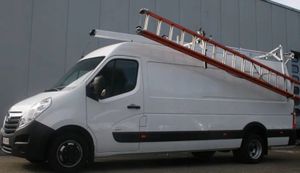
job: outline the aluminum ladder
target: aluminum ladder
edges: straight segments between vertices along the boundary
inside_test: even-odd
[[[143,18],[141,25],[136,28],[136,33],[149,39],[157,42],[181,52],[204,62],[206,68],[208,63],[209,64],[225,71],[237,77],[242,78],[272,91],[288,98],[296,100],[300,99],[300,97],[292,92],[295,84],[299,85],[300,81],[294,79],[287,75],[272,68],[264,64],[223,45],[214,41],[211,39],[204,36],[203,34],[192,31],[170,20],[156,14],[147,9],[141,9],[140,12]],[[162,33],[162,27],[168,31],[164,36]],[[154,22],[155,27],[152,27],[151,22]],[[179,34],[175,37],[174,37],[175,31]],[[191,40],[188,44],[186,40]]]

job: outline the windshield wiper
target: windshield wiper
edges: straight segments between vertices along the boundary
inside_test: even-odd
[[[55,87],[50,89],[45,90],[44,92],[58,91],[59,91],[66,87],[67,86],[57,86],[59,87]]]

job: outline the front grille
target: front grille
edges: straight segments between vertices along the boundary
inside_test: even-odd
[[[2,145],[2,151],[8,154],[11,154],[12,152],[12,148],[11,147],[6,145]]]
[[[19,116],[17,117],[8,117],[10,118],[6,117],[6,118],[4,126],[4,132],[7,134],[11,134],[15,132],[19,125],[19,122],[21,117]]]

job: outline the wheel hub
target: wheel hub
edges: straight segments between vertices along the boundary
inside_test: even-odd
[[[252,159],[257,159],[261,156],[263,148],[262,150],[262,146],[260,142],[256,140],[254,140],[250,142],[248,147],[248,151],[249,155]]]
[[[57,159],[59,163],[60,164],[64,167],[73,167],[77,165],[81,160],[83,156],[83,151],[81,146],[77,141],[73,140],[68,140],[64,142],[58,147],[57,154]]]

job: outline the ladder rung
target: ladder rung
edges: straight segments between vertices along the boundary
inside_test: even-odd
[[[262,73],[263,71],[262,72],[263,68],[259,66],[259,74],[262,75],[264,74]]]
[[[157,24],[156,36],[157,34],[159,37],[161,28],[162,21],[163,20],[159,20]]]
[[[250,75],[253,76],[254,74],[254,64],[252,62],[250,65]]]
[[[227,64],[227,51],[225,49],[224,54],[224,60],[223,64]]]
[[[145,17],[144,25],[143,29],[146,30],[148,29],[149,20],[149,16],[150,17],[147,13]]]
[[[236,64],[235,66],[236,58],[236,57],[233,53],[232,55],[232,68],[235,68]]]
[[[245,72],[245,61],[246,60],[242,59],[241,64],[241,71],[244,72]]]
[[[194,50],[195,50],[196,38],[194,35],[192,38],[192,42],[191,49]]]
[[[171,40],[172,40],[174,27],[172,26],[170,26],[168,39]]]
[[[186,31],[181,31],[180,42],[181,46],[182,45],[184,44],[185,32]]]
[[[212,59],[216,58],[215,57],[215,52],[216,48],[215,45],[212,45]]]
[[[259,65],[257,70],[258,72],[258,76],[261,80],[263,76],[262,75],[262,67],[260,66]]]
[[[201,41],[203,42],[202,53],[204,55],[206,55],[207,45],[205,41]]]

